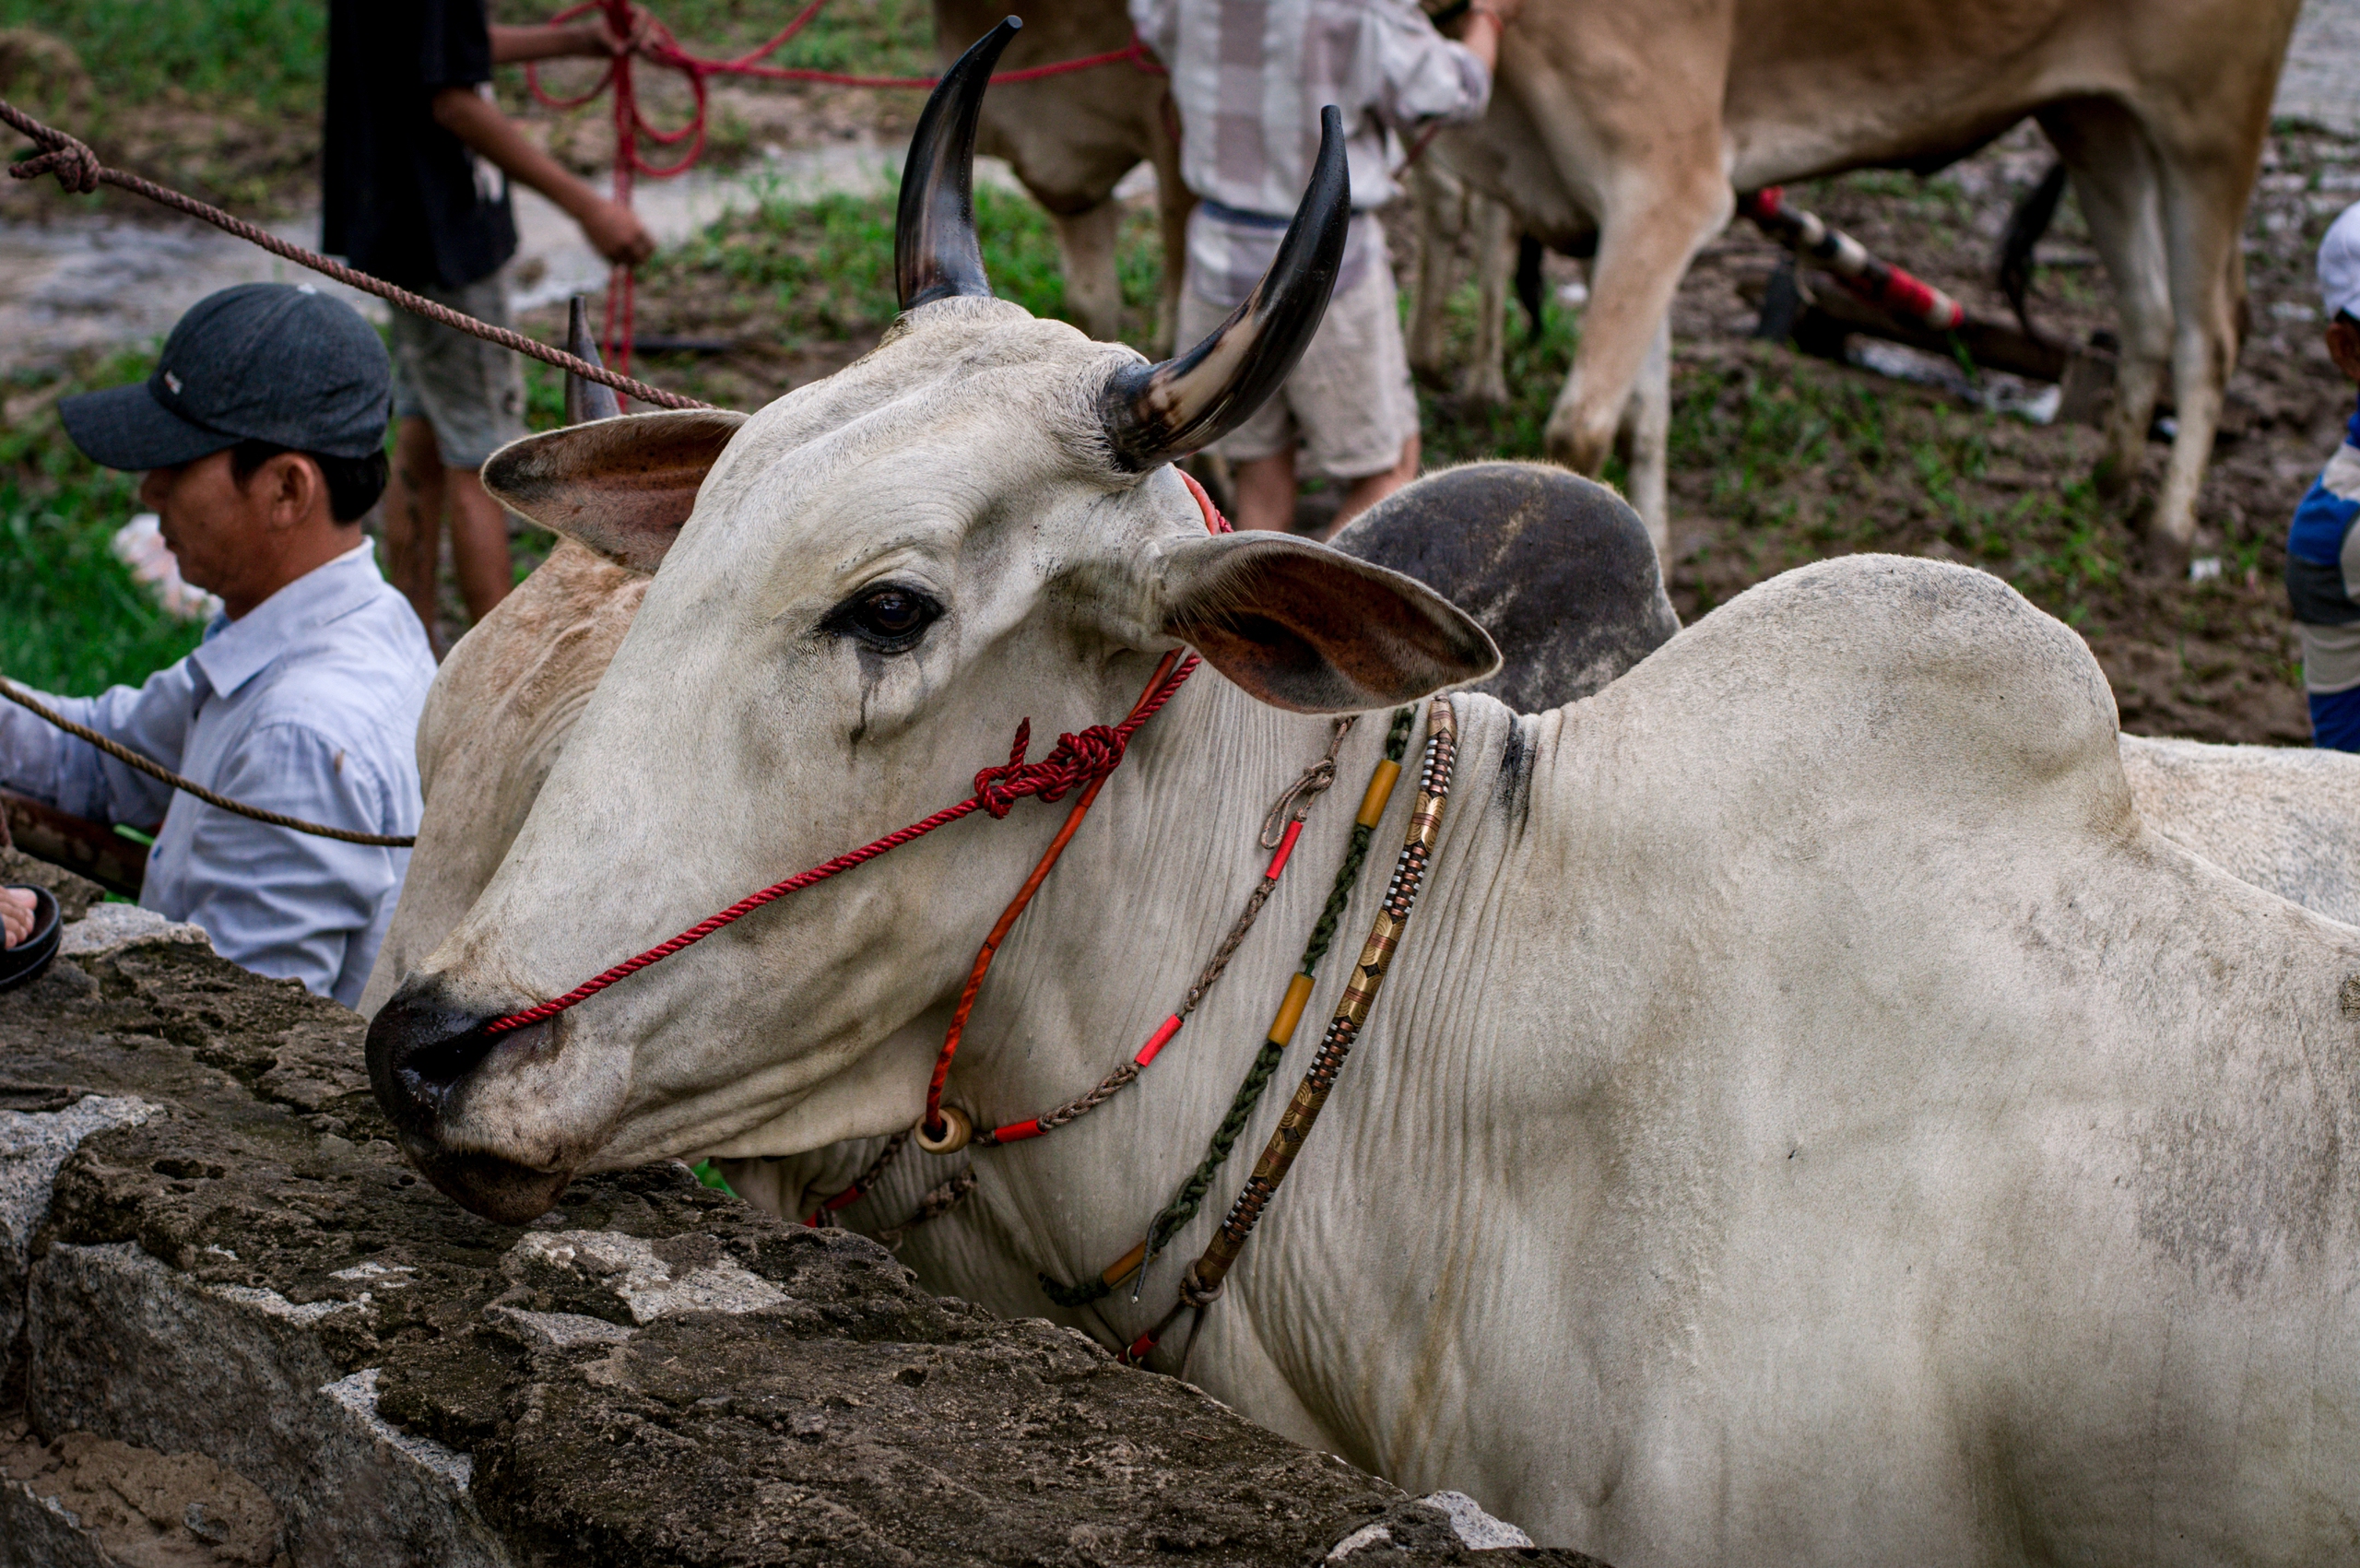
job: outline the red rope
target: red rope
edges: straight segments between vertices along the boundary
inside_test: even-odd
[[[810,0],[781,30],[755,48],[730,59],[696,56],[681,47],[667,24],[649,15],[647,38],[637,53],[651,65],[681,73],[689,83],[694,107],[687,123],[670,131],[654,124],[643,115],[636,91],[631,53],[614,56],[596,84],[571,99],[552,96],[540,84],[537,63],[526,64],[526,86],[537,102],[553,109],[580,108],[611,88],[616,144],[612,195],[618,203],[629,206],[634,176],[663,179],[681,174],[697,163],[706,144],[708,121],[707,77],[728,76],[872,88],[932,89],[940,78],[873,77],[762,64],[814,20],[829,0]],[[634,269],[620,264],[612,270],[605,322],[607,357],[621,374],[629,372],[634,310]],[[992,85],[1019,84],[1127,61],[1145,75],[1164,76],[1135,31],[1127,46],[1098,54],[997,74]],[[632,0],[583,0],[550,18],[550,25],[560,25],[594,11],[602,11],[616,38],[629,38],[633,29]],[[654,162],[643,149],[648,145],[673,148],[685,141],[688,147],[669,163]]]
[[[1057,859],[1107,778],[1120,765],[1132,736],[1174,695],[1201,661],[1177,648],[1165,655],[1126,719],[1115,726],[1092,725],[1079,733],[1061,735],[1056,747],[1038,763],[1023,760],[1030,738],[1030,718],[1019,723],[1008,764],[984,768],[974,777],[974,795],[906,827],[755,892],[668,939],[609,968],[570,992],[484,1025],[485,1034],[502,1033],[552,1018],[643,968],[662,961],[773,902],[834,877],[980,809],[1004,819],[1017,800],[1030,796],[1054,803],[1079,784],[1084,788],[1056,839],[995,927],[976,962],[937,1066],[928,1096],[926,1125],[938,1128],[939,1092],[973,1000],[996,949]],[[1230,532],[1230,525],[1196,479],[1182,474],[1212,534]]]
[[[920,1126],[928,1138],[939,1138],[945,1131],[939,1107],[945,1084],[981,985],[1001,944],[1069,843],[1096,797],[1106,775],[1103,774],[1090,784],[1032,873],[994,925],[978,952],[959,999],[931,1076]],[[1180,475],[1197,503],[1210,534],[1231,533],[1231,525],[1200,484],[1183,469]],[[1170,684],[1173,690],[1191,673],[1198,659],[1193,654]]]

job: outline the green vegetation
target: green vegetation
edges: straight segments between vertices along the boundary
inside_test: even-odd
[[[167,616],[108,550],[110,537],[137,511],[136,477],[97,468],[66,441],[44,387],[10,390],[7,416],[0,424],[0,673],[42,690],[75,695],[89,694],[117,682],[135,681],[189,652],[202,629]],[[88,368],[88,375],[52,384],[61,393],[141,379],[150,369],[150,356],[127,353]]]
[[[672,295],[701,323],[755,327],[774,348],[787,350],[881,333],[895,315],[892,254],[895,195],[831,195],[810,203],[791,203],[772,193],[747,210],[726,216],[693,241],[663,253],[642,286],[645,296]],[[986,184],[975,190],[975,208],[985,265],[997,292],[1041,316],[1064,317],[1065,288],[1050,222],[1030,197]],[[1125,222],[1117,261],[1132,342],[1144,347],[1155,311],[1160,265],[1153,217],[1138,211]]]
[[[0,0],[0,28],[38,28],[76,50],[91,79],[95,107],[163,100],[226,107],[247,106],[266,113],[317,113],[324,65],[324,0]]]
[[[931,9],[925,0],[828,0],[812,21],[764,64],[867,75],[931,75],[936,68]],[[744,0],[643,0],[688,52],[708,58],[731,58],[766,42],[799,14],[805,0],[755,5]],[[540,23],[562,7],[541,0],[491,0],[493,19],[511,24]]]

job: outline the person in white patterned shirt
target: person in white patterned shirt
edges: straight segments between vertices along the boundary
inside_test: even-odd
[[[1211,448],[1232,465],[1240,527],[1290,529],[1295,510],[1299,462],[1346,487],[1336,527],[1417,476],[1420,430],[1385,240],[1375,211],[1398,194],[1387,163],[1401,143],[1434,125],[1471,123],[1485,111],[1502,30],[1522,0],[1473,0],[1461,42],[1442,38],[1414,0],[1128,0],[1134,26],[1170,69],[1173,98],[1181,121],[1183,178],[1200,201],[1189,223],[1187,272],[1177,323],[1178,342],[1207,336],[1251,290],[1272,260],[1316,158],[1321,107],[1337,105],[1346,126],[1353,214],[1340,272],[1317,336],[1281,388],[1248,422]]]

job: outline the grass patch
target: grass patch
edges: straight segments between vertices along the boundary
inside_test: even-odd
[[[242,108],[263,113],[317,113],[324,72],[326,7],[322,0],[0,0],[0,27],[38,29],[74,48],[91,80],[97,106],[163,100]]]
[[[808,203],[764,195],[751,207],[726,216],[693,240],[661,253],[642,285],[642,300],[660,300],[664,331],[758,336],[766,350],[785,354],[832,344],[867,342],[889,325],[896,313],[892,255],[895,196],[890,192],[874,195],[831,195]],[[1047,216],[1028,196],[986,184],[975,191],[975,211],[985,266],[996,292],[1042,317],[1066,319],[1065,283]],[[1146,348],[1157,304],[1160,245],[1152,215],[1142,210],[1127,217],[1118,241],[1127,341]]]
[[[85,696],[118,683],[135,683],[195,647],[202,628],[167,616],[107,548],[112,534],[137,511],[136,477],[99,468],[72,447],[45,397],[50,385],[16,390],[14,411],[0,432],[0,672],[40,690]],[[63,394],[145,378],[153,356],[130,352],[88,367],[87,375],[52,383]]]
[[[763,63],[770,65],[867,75],[932,75],[936,69],[932,12],[924,0],[832,0],[800,33]],[[709,58],[730,58],[760,45],[785,26],[801,8],[801,0],[755,5],[743,0],[656,0],[652,8],[689,53]],[[495,21],[520,25],[543,22],[560,6],[539,0],[494,0],[491,9]]]

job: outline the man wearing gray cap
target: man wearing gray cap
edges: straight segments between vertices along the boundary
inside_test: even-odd
[[[223,796],[303,820],[373,834],[414,834],[421,809],[414,733],[435,666],[415,613],[381,574],[360,522],[384,489],[391,368],[377,335],[352,309],[304,287],[252,283],[204,299],[178,323],[148,382],[61,400],[58,412],[75,444],[102,466],[145,472],[140,489],[187,582],[218,595],[225,607],[195,653],[144,682],[86,699],[44,697],[48,706]],[[12,705],[0,705],[0,784],[88,819],[159,828],[139,902],[171,919],[198,924],[222,955],[267,976],[291,977],[348,1006],[357,1001],[395,906],[409,852],[352,844],[260,823],[182,796]]]

